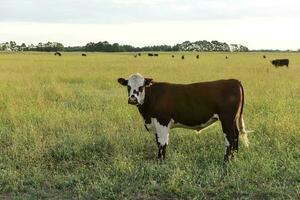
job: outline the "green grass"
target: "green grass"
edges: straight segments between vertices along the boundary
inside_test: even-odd
[[[300,55],[289,53],[266,54],[268,58],[290,58],[290,67],[275,69],[262,57],[262,53],[201,53],[198,61],[193,54],[186,53],[186,60],[181,60],[178,54],[172,59],[170,54],[162,54],[156,58],[143,57],[134,58],[132,54],[89,53],[87,57],[83,57],[78,53],[64,53],[62,57],[56,57],[47,53],[18,53],[10,54],[0,53],[0,198],[31,199],[49,198],[58,199],[243,199],[300,199]],[[127,77],[136,71],[157,81],[184,83],[220,79],[235,78],[242,81],[245,91],[244,117],[247,129],[255,131],[249,135],[250,145],[248,149],[241,145],[239,153],[227,168],[227,176],[222,178],[223,170],[222,164],[224,148],[222,131],[219,124],[199,134],[187,129],[175,129],[171,131],[166,163],[156,164],[156,147],[154,136],[148,133],[144,128],[142,120],[136,108],[127,104],[127,91],[115,81],[120,77]],[[229,60],[224,59],[225,55],[229,55]]]

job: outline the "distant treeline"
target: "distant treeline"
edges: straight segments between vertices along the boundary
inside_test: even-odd
[[[85,45],[87,46],[82,47],[82,50],[93,52],[128,52],[147,51],[178,51],[178,49],[176,46],[162,45],[149,46],[141,47],[136,47],[129,45],[121,45],[117,43],[115,43],[111,44],[106,41],[102,42],[95,43],[91,42],[87,44]],[[68,48],[67,46],[66,51]]]
[[[62,43],[56,42],[39,43],[36,45],[26,45],[24,42],[20,45],[13,41],[2,43],[0,43],[0,51],[42,51],[46,52],[65,51],[72,52],[76,51],[85,52],[132,52],[155,51],[185,51],[208,52],[227,52],[231,51],[236,52],[247,52],[250,50],[246,46],[238,44],[228,44],[224,42],[220,42],[216,40],[210,41],[202,40],[194,42],[187,41],[174,45],[175,46],[167,45],[159,45],[140,47],[136,47],[129,45],[121,45],[117,43],[110,44],[108,41],[93,43],[95,42],[88,42],[85,46],[81,46],[65,47]],[[262,50],[251,50],[253,51],[278,52],[281,50],[264,49]],[[290,52],[288,49],[286,52]],[[298,48],[298,53],[300,50]]]
[[[239,44],[232,44],[228,45],[227,43],[214,40],[210,42],[205,40],[201,40],[203,41],[198,41],[194,42],[186,41],[182,43],[173,46],[169,45],[159,45],[140,47],[136,47],[129,45],[121,45],[117,43],[110,44],[110,43],[106,41],[102,42],[98,42],[96,43],[92,42],[88,43],[84,46],[65,47],[64,45],[58,42],[54,42],[40,43],[37,45],[27,45],[23,42],[21,45],[17,45],[16,42],[12,41],[0,44],[0,50],[9,51],[43,51],[47,52],[60,51],[75,51],[98,52],[128,52],[151,51],[236,51],[245,52],[250,50],[247,47]]]
[[[117,43],[110,44],[110,43],[106,41],[102,42],[95,43],[91,42],[82,47],[66,47],[64,51],[78,51],[101,52],[127,52],[150,51],[241,51],[245,52],[250,50],[245,46],[236,44],[227,45],[229,44],[223,42],[219,42],[215,40],[210,42],[205,40],[199,41],[194,42],[186,41],[180,44],[177,44],[173,46],[169,45],[159,45],[140,47],[136,47],[129,45],[121,45]]]

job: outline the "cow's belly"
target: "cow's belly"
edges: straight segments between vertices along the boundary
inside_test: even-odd
[[[178,122],[172,123],[171,128],[184,128],[191,129],[199,131],[209,127],[211,125],[215,123],[219,119],[217,114],[214,114],[207,122],[191,126],[192,125],[186,125],[182,123]]]
[[[167,127],[168,129],[171,128],[184,128],[191,129],[199,131],[209,127],[211,125],[215,123],[219,119],[217,114],[214,114],[208,121],[197,125],[192,125],[194,126],[184,124],[179,122],[175,122],[173,121],[175,120],[171,119],[167,126],[163,126],[158,122],[156,118],[151,118],[151,123],[147,124],[147,123],[144,124],[146,129],[150,132],[152,133],[156,133],[158,131],[155,129],[161,126],[162,127]]]

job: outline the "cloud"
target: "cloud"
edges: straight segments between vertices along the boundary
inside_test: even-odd
[[[135,46],[139,46],[161,44],[168,44],[172,45],[187,40],[193,41],[202,40],[217,40],[229,43],[238,43],[243,44],[252,49],[270,48],[279,49],[296,49],[300,48],[300,42],[298,39],[300,33],[296,26],[297,20],[284,19],[278,18],[265,20],[261,18],[254,19],[232,20],[216,20],[212,21],[208,20],[192,21],[172,21],[150,22],[118,24],[88,24],[46,23],[10,22],[0,22],[0,27],[7,27],[4,29],[0,29],[1,40],[0,43],[7,41],[14,40],[19,43],[23,42],[36,44],[40,42],[54,41],[61,42],[66,45],[74,46],[75,45],[84,45],[89,42],[108,41],[112,43],[117,42],[121,44],[130,44]],[[277,26],[285,28],[280,29],[276,29]]]
[[[300,44],[297,43],[300,33],[297,27],[300,21],[300,1],[294,0],[242,0],[238,1],[234,0],[84,0],[51,0],[47,1],[35,0],[1,0],[0,11],[0,28],[1,41],[13,40],[34,43],[38,41],[60,41],[68,45],[84,44],[90,41],[107,41],[132,44],[137,46],[159,44],[172,44],[186,40],[210,40],[215,39],[231,43],[240,43],[245,44],[252,48],[277,48],[281,49],[290,48],[296,49],[300,48]]]
[[[53,0],[49,1],[31,0],[1,0],[0,21],[54,22],[55,23],[97,23],[106,24],[117,23],[148,22],[167,21],[214,20],[239,19],[257,17],[299,17],[300,15],[300,2],[292,0],[284,0],[275,1],[267,0],[263,1],[255,0],[243,0],[239,1],[231,0],[109,0]]]

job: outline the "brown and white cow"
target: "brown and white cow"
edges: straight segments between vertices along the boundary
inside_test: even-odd
[[[166,149],[169,139],[169,132],[171,128],[179,127],[193,129],[199,131],[211,125],[219,120],[221,121],[225,143],[225,153],[224,160],[227,161],[234,151],[238,151],[238,143],[239,133],[246,146],[248,146],[248,141],[243,119],[242,115],[244,102],[244,94],[243,87],[239,81],[234,79],[213,81],[209,82],[201,82],[189,84],[176,84],[164,82],[155,82],[150,78],[145,78],[141,75],[137,73],[130,76],[129,79],[119,78],[118,81],[122,86],[127,86],[128,92],[128,104],[136,105],[144,120],[145,127],[148,131],[155,134],[158,147],[158,159],[162,161],[166,155]]]

